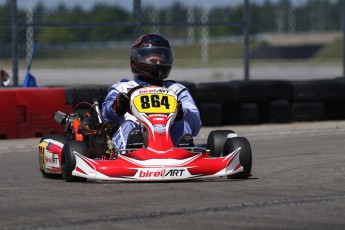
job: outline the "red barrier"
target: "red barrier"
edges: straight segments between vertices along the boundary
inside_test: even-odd
[[[5,89],[0,89],[0,139],[5,139],[16,138],[17,136],[17,118],[16,97],[16,90],[13,88],[9,88]]]
[[[53,119],[53,115],[55,111],[59,110],[64,112],[68,115],[72,110],[72,105],[66,105],[66,97],[64,88],[21,88],[16,91],[17,101],[18,120],[17,127],[17,138],[39,137],[47,134],[58,133],[63,133],[64,126],[56,123]]]

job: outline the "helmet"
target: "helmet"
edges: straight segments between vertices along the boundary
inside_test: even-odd
[[[131,69],[133,73],[142,76],[146,77],[153,78],[152,80],[162,80],[168,77],[172,67],[173,61],[173,53],[168,40],[161,36],[157,34],[147,34],[138,38],[134,43],[131,49],[130,60]]]

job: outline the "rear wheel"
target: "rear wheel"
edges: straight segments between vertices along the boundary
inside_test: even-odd
[[[209,133],[207,143],[209,150],[210,148],[211,156],[214,157],[218,157],[222,156],[223,152],[224,144],[227,138],[227,135],[231,133],[235,133],[234,131],[230,130],[214,130]]]
[[[46,139],[51,139],[59,142],[63,144],[65,144],[68,140],[66,136],[59,134],[50,134],[42,137],[39,143],[41,143]],[[39,154],[39,161],[40,171],[44,177],[51,178],[53,178],[59,176],[58,174],[54,174],[45,172],[43,168],[44,166],[44,157],[40,152]]]
[[[224,145],[224,155],[228,155],[238,148],[241,147],[239,158],[241,164],[244,170],[244,171],[238,173],[233,175],[228,176],[228,178],[235,179],[246,179],[251,175],[252,161],[252,154],[250,144],[248,140],[246,138],[242,137],[233,137],[235,138],[231,138],[227,139]]]
[[[75,169],[76,164],[76,160],[75,155],[73,152],[75,151],[83,155],[83,156],[87,156],[87,148],[85,143],[80,141],[70,141],[65,144],[63,148],[62,165],[62,176],[65,181],[70,182],[85,182],[86,178],[77,177],[72,175],[72,171]]]

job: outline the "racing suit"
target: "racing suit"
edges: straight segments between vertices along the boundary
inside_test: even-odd
[[[140,85],[145,86],[149,85],[148,83],[138,80],[134,81],[132,80],[122,79],[121,81],[111,86],[105,100],[102,105],[102,115],[104,120],[112,125],[116,124],[120,125],[119,129],[115,132],[112,138],[112,141],[116,149],[125,149],[129,133],[133,128],[138,127],[138,124],[136,118],[128,113],[122,116],[118,115],[113,109],[113,103],[119,93],[128,93],[130,89]],[[199,112],[194,102],[194,101],[186,87],[176,82],[167,80],[162,83],[161,87],[169,88],[171,90],[177,95],[177,99],[182,103],[183,118],[177,121],[172,124],[170,132],[173,143],[175,146],[177,142],[184,134],[188,134],[195,136],[198,134],[201,127],[201,121]]]

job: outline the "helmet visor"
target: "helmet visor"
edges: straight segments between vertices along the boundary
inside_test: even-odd
[[[144,48],[141,48],[133,49],[131,54],[133,59],[139,62],[148,64],[153,65],[172,65],[173,63],[173,55],[171,51],[171,49],[163,47],[148,47]]]

